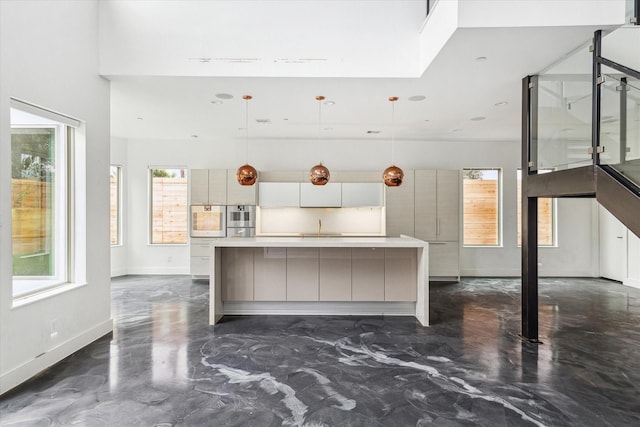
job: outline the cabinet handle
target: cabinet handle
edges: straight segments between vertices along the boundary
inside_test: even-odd
[[[438,219],[440,218],[436,219],[436,234],[437,236],[440,235],[440,219]]]

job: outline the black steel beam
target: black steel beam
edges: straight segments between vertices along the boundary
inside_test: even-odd
[[[640,195],[636,186],[636,191],[632,191],[634,184],[629,184],[629,188],[623,184],[624,177],[615,178],[617,171],[607,165],[597,168],[597,200],[629,229],[638,236],[640,235]]]
[[[531,100],[538,97],[530,93],[536,88],[537,81],[536,77],[526,76],[522,82],[522,119],[521,162],[522,171],[521,192],[521,234],[522,238],[521,257],[522,264],[521,269],[521,315],[522,337],[528,341],[538,343],[538,240],[537,231],[538,201],[537,197],[531,197],[528,192],[528,186],[531,170],[531,154],[538,152],[535,148],[537,129],[531,125],[536,122],[537,109],[533,109]]]
[[[577,168],[562,170],[543,174],[531,175],[528,177],[527,194],[531,197],[594,197],[596,192],[596,187],[594,167],[590,165]]]

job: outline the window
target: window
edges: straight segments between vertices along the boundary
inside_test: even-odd
[[[501,169],[463,169],[463,217],[464,227],[463,244],[469,246],[500,246],[500,203]]]
[[[188,224],[187,202],[188,198],[187,179],[187,168],[150,168],[151,195],[150,244],[187,244]]]
[[[555,200],[552,198],[538,198],[538,246],[551,246],[555,245]],[[521,246],[521,186],[522,178],[521,171],[520,168],[517,172],[517,244]],[[546,173],[551,172],[551,170],[539,170],[538,173]]]
[[[74,207],[73,181],[74,163],[74,127],[69,124],[81,124],[73,119],[11,99],[11,179],[12,211],[12,259],[13,293],[15,298],[24,297],[66,283],[73,278],[73,258],[70,251],[73,226],[70,221]]]
[[[110,241],[111,245],[122,245],[122,166],[112,165],[110,167]]]

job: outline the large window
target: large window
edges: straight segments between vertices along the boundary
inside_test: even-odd
[[[500,209],[501,169],[463,169],[463,217],[464,227],[463,244],[469,246],[500,246],[500,224],[501,214]]]
[[[72,259],[70,249],[72,238],[70,219],[73,206],[73,187],[72,183],[74,127],[67,123],[73,120],[56,114],[46,110],[40,110],[36,107],[12,100],[11,117],[11,178],[12,210],[12,265],[14,297],[23,297],[67,282],[71,279]],[[24,106],[24,110],[15,106]]]
[[[551,246],[555,245],[555,199],[549,198],[538,198],[538,246]],[[521,170],[517,170],[517,244],[521,246],[521,185],[522,179]],[[547,173],[551,170],[539,170],[538,173]]]
[[[112,165],[110,167],[110,241],[111,245],[122,245],[122,166]]]
[[[187,203],[188,199],[187,168],[149,168],[151,192],[150,244],[187,244],[188,220]]]

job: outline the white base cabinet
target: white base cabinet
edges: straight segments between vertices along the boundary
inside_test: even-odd
[[[230,301],[416,301],[417,266],[418,260],[415,248],[223,248],[221,252],[221,266],[222,300]]]

